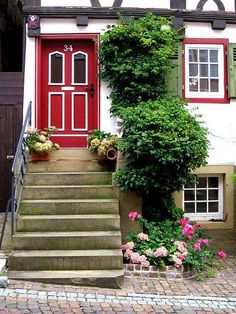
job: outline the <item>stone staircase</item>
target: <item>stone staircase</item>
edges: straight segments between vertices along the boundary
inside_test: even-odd
[[[51,160],[47,162],[30,162],[28,172],[25,178],[23,194],[16,225],[16,231],[13,237],[13,249],[8,260],[9,268],[8,277],[14,279],[36,281],[52,283],[95,286],[110,288],[121,288],[123,283],[123,261],[121,249],[121,239],[119,209],[119,202],[115,195],[112,185],[112,172],[104,171],[104,167],[99,163],[95,155],[86,150],[63,149],[59,151],[53,151]]]

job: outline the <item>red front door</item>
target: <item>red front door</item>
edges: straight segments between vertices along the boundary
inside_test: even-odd
[[[98,94],[96,45],[94,39],[80,39],[46,39],[42,40],[41,66],[41,92],[39,96],[38,113],[38,127],[43,128],[51,126],[57,126],[57,131],[52,138],[53,141],[58,143],[63,147],[86,147],[88,134],[90,129],[98,128]]]

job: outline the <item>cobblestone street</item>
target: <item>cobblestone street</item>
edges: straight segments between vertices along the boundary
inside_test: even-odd
[[[137,279],[125,278],[125,287],[121,290],[116,290],[96,288],[89,288],[70,286],[64,286],[47,284],[16,281],[11,281],[9,285],[6,289],[0,289],[0,313],[43,313],[47,314],[52,313],[121,313],[183,313],[189,314],[196,313],[236,313],[236,261],[232,255],[224,262],[222,262],[222,268],[217,274],[215,278],[209,278],[199,281],[195,279],[175,282],[141,278]]]

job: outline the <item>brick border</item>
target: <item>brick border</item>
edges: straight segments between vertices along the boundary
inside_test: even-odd
[[[198,272],[192,269],[187,265],[183,265],[179,267],[171,266],[159,267],[155,266],[143,267],[141,265],[137,264],[124,264],[124,272],[126,277],[129,277],[158,279],[170,281],[192,279],[196,277]]]

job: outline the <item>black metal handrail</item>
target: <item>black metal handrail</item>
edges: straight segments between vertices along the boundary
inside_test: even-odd
[[[17,212],[19,207],[23,186],[24,176],[26,172],[28,163],[28,159],[29,153],[26,144],[25,138],[26,130],[31,124],[31,112],[32,102],[30,101],[23,123],[21,132],[15,153],[11,171],[12,181],[11,196],[7,203],[3,224],[0,241],[0,249],[1,249],[7,221],[9,211],[11,208],[11,235],[14,235],[15,220]]]

